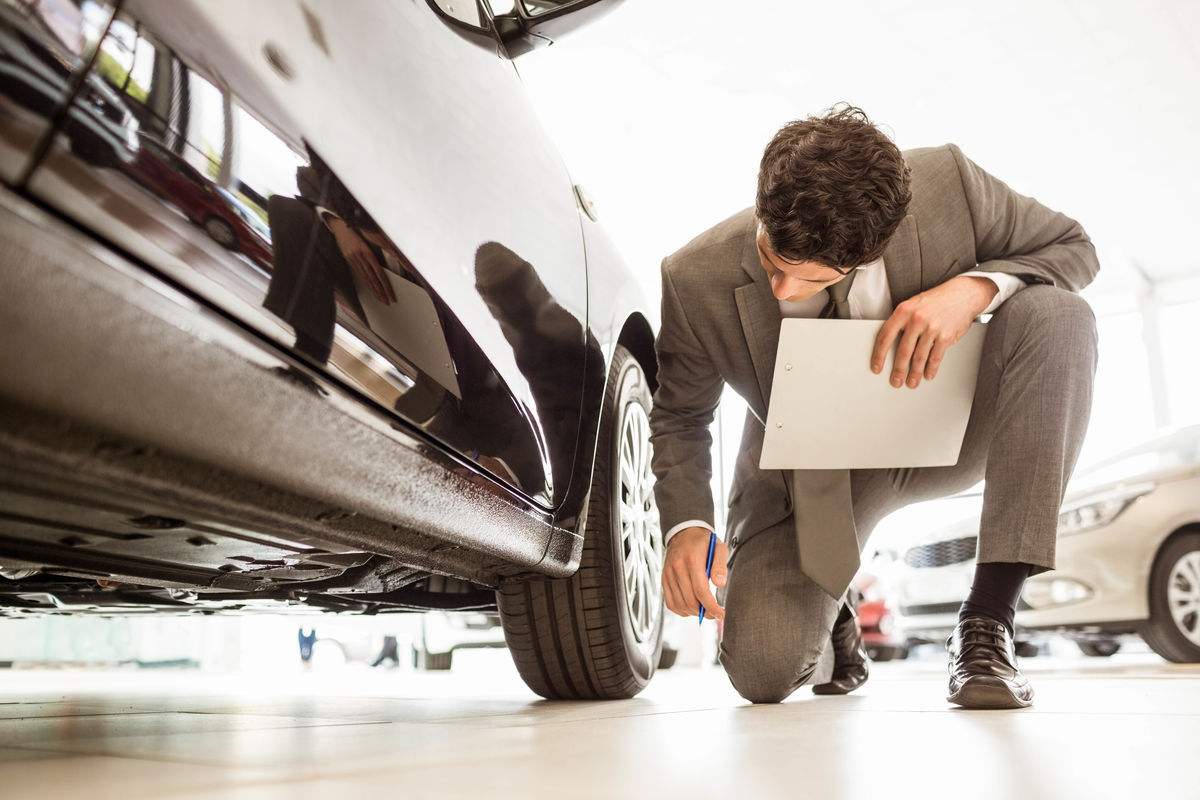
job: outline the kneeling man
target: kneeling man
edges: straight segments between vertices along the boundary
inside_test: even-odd
[[[985,479],[975,578],[950,641],[950,702],[973,708],[1028,707],[1033,693],[1013,654],[1013,617],[1024,579],[1054,567],[1057,516],[1089,420],[1097,347],[1095,320],[1088,304],[1076,295],[1099,271],[1094,248],[1078,222],[1014,191],[971,161],[953,144],[902,152],[857,109],[846,107],[786,125],[770,140],[761,161],[755,205],[719,223],[662,261],[662,326],[656,343],[659,371],[651,422],[657,502],[668,544],[662,578],[667,606],[676,613],[725,619],[719,657],[737,691],[752,702],[779,702],[808,681],[822,694],[848,693],[867,680],[867,664],[852,606],[843,599],[862,544],[880,518],[905,505],[957,493]],[[896,347],[893,370],[880,376],[900,392],[936,378],[940,361],[979,315],[990,313],[971,414],[957,465],[944,467],[842,470],[819,482],[807,478],[814,471],[758,469],[782,317],[828,317],[884,320],[867,368],[881,374],[886,352]],[[729,502],[726,541],[718,544],[712,578],[725,605],[712,594],[704,572],[713,513],[709,428],[725,383],[749,404]]]

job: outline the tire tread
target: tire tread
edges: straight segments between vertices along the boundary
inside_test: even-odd
[[[505,637],[520,676],[534,692],[549,699],[624,699],[635,695],[646,685],[629,665],[619,616],[615,610],[613,563],[608,536],[593,535],[608,529],[610,501],[609,473],[619,378],[627,361],[635,359],[626,349],[617,347],[606,388],[589,500],[581,564],[574,577],[559,579],[533,579],[505,583],[497,593]]]

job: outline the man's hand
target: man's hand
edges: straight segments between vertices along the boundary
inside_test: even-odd
[[[389,305],[397,301],[392,287],[384,273],[384,269],[364,239],[342,219],[334,217],[328,220],[327,226],[335,239],[337,246],[352,269],[368,287],[379,302]]]
[[[704,604],[706,618],[724,619],[724,609],[718,604],[709,587],[709,579],[705,576],[710,530],[700,527],[690,527],[677,532],[671,539],[666,552],[662,577],[666,606],[679,616],[699,616],[699,605]],[[711,580],[718,587],[725,587],[727,572],[728,548],[718,537],[713,558]]]
[[[871,359],[871,370],[876,373],[881,372],[887,354],[899,335],[899,343],[890,379],[893,388],[906,384],[911,388],[917,387],[923,377],[930,380],[935,377],[946,350],[964,335],[973,320],[987,308],[998,290],[996,284],[986,278],[959,275],[899,304],[878,332]]]

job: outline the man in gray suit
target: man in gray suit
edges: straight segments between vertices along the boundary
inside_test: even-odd
[[[851,692],[868,678],[853,607],[843,599],[864,541],[880,518],[907,504],[953,494],[986,479],[975,578],[950,641],[950,701],[971,708],[1024,707],[1033,696],[1013,654],[1013,614],[1025,577],[1054,568],[1058,510],[1090,416],[1097,344],[1094,316],[1077,294],[1099,271],[1094,248],[1078,222],[1006,187],[950,145],[901,152],[857,108],[844,107],[784,126],[768,144],[761,161],[755,205],[714,226],[662,261],[662,326],[656,343],[659,371],[651,422],[657,502],[668,543],[662,579],[667,606],[676,613],[725,619],[719,655],[736,690],[752,702],[779,702],[805,682],[824,695]],[[979,315],[990,313],[970,419],[957,465],[947,467],[835,470],[760,470],[758,465],[782,316],[883,320],[868,369],[881,373],[885,355],[895,346],[894,371],[881,376],[900,392],[936,378],[940,360]],[[709,427],[725,383],[749,404],[729,502],[725,543],[719,543],[712,576],[724,605],[711,593],[704,569],[713,513]]]

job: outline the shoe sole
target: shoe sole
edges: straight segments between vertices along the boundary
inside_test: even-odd
[[[830,683],[820,684],[812,686],[812,691],[814,695],[827,696],[846,695],[860,688],[868,681],[865,677],[860,683],[847,690],[843,690],[836,687]]]
[[[846,691],[831,687],[825,687],[825,685],[817,685],[812,687],[812,694],[820,696],[834,696],[847,694],[860,687],[857,686],[852,689]]]
[[[968,709],[1018,709],[1032,706],[1032,700],[1024,700],[1016,695],[1001,681],[976,678],[965,683],[947,697],[948,701]]]

